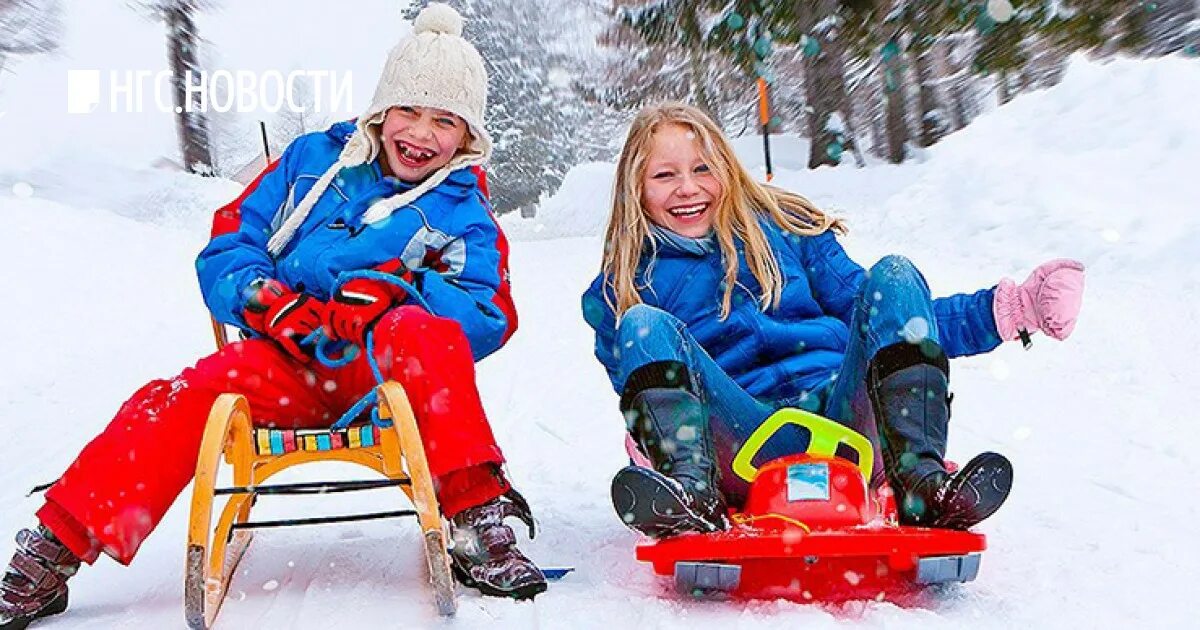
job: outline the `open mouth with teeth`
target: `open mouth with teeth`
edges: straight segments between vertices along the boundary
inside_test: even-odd
[[[425,166],[437,155],[436,151],[414,145],[401,141],[396,141],[395,145],[397,149],[396,153],[399,160],[404,166],[411,168],[420,168]]]
[[[702,216],[709,208],[709,202],[681,206],[676,206],[667,209],[671,216],[682,221],[689,221],[694,220]]]

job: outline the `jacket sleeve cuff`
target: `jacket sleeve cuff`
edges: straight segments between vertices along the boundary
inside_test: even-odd
[[[1022,314],[1022,305],[1019,289],[1014,281],[1008,278],[1003,278],[994,290],[993,305],[993,314],[998,334],[1002,340],[1010,341],[1018,338],[1018,326],[1023,319]]]

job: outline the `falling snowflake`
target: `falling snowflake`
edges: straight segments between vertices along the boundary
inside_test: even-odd
[[[12,189],[13,195],[19,198],[26,199],[31,198],[34,193],[33,186],[26,182],[20,181],[13,184]]]
[[[997,22],[1001,23],[1006,22],[1012,18],[1014,13],[1014,8],[1009,0],[988,0],[986,8],[987,14]]]
[[[911,318],[900,332],[900,335],[909,343],[915,344],[929,337],[930,327],[929,322],[924,318],[919,316]]]
[[[677,430],[675,436],[678,441],[685,442],[694,442],[698,437],[696,428],[693,426],[684,425]]]

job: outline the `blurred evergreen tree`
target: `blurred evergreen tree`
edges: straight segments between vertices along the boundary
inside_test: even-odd
[[[466,19],[464,36],[479,49],[490,77],[486,123],[496,146],[488,172],[493,204],[498,214],[524,208],[529,215],[544,195],[555,192],[569,168],[582,161],[607,155],[607,137],[614,126],[599,104],[587,102],[572,87],[589,69],[574,50],[579,48],[581,26],[601,19],[601,14],[587,2],[565,4],[556,0],[448,0]],[[427,2],[412,5],[407,15],[411,19]],[[583,41],[595,36],[589,33]]]

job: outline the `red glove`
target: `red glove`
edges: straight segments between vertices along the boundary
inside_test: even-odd
[[[324,314],[325,332],[333,338],[348,341],[362,347],[367,330],[394,306],[403,302],[408,293],[402,288],[384,281],[365,278],[357,278],[344,283],[332,296]],[[413,281],[413,274],[397,259],[378,265],[375,270],[394,275],[410,283]]]
[[[321,326],[325,304],[309,295],[295,293],[275,279],[256,280],[250,287],[251,294],[242,313],[246,323],[254,330],[274,340],[289,354],[304,363],[311,359],[311,355],[300,347],[299,342]]]

